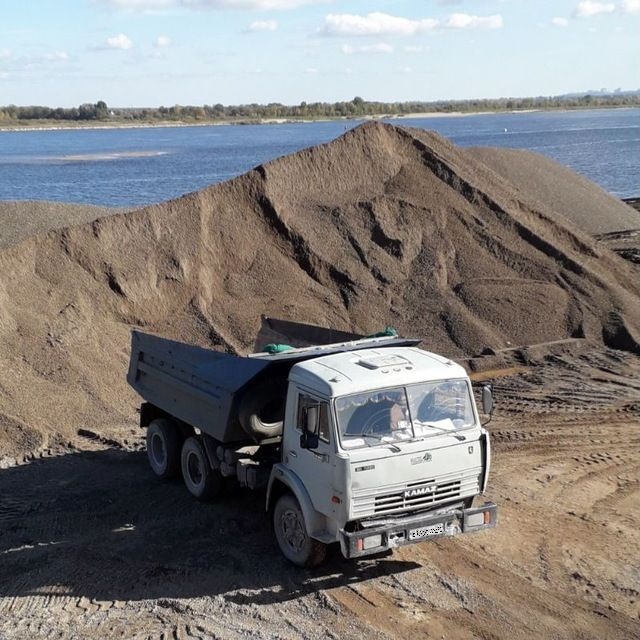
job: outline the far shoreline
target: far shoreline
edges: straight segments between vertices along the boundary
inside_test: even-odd
[[[420,112],[401,114],[392,114],[368,115],[357,117],[289,118],[274,118],[227,120],[211,120],[194,122],[186,121],[174,121],[122,122],[44,121],[40,124],[28,125],[19,123],[0,126],[0,132],[58,131],[73,130],[103,130],[126,129],[167,128],[223,126],[236,126],[290,124],[308,124],[316,122],[350,122],[422,119],[461,118],[482,115],[493,115],[543,113],[560,113],[580,111],[599,111],[607,109],[624,110],[637,109],[637,106],[601,106],[603,107],[577,108],[540,109],[460,112]]]

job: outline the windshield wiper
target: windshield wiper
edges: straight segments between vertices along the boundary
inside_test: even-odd
[[[466,436],[455,432],[453,432],[449,429],[445,429],[434,424],[425,422],[416,421],[420,426],[424,426],[435,429],[441,432],[447,433],[455,437],[457,440],[462,441],[466,440]]]
[[[370,437],[375,439],[390,447],[394,452],[401,452],[400,448],[391,442],[384,442],[383,437],[378,435],[369,433],[365,434],[363,432],[362,437],[366,438]],[[372,446],[368,444],[369,447]]]

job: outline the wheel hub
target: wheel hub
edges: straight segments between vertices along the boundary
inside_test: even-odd
[[[295,552],[299,552],[302,548],[306,539],[306,533],[300,520],[297,513],[291,510],[288,510],[283,513],[281,520],[283,537],[286,542]]]
[[[152,438],[152,453],[154,460],[158,466],[164,465],[167,455],[165,445],[162,437],[155,433]]]
[[[203,473],[200,461],[197,455],[190,451],[187,461],[187,468],[189,475],[190,480],[192,481],[194,485],[199,485],[202,481],[203,477]]]

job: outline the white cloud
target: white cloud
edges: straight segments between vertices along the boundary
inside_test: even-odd
[[[11,72],[16,72],[31,71],[47,69],[51,70],[55,69],[59,69],[67,64],[71,60],[71,56],[65,51],[55,51],[30,55],[25,55],[17,57],[12,55],[10,51],[5,49],[0,49],[0,59],[4,58],[9,62]]]
[[[61,51],[56,51],[51,53],[45,54],[42,57],[43,60],[48,61],[60,62],[69,61],[69,56],[67,52]]]
[[[456,29],[498,29],[503,27],[503,18],[499,14],[483,17],[462,13],[455,13],[450,15],[445,25],[447,28]]]
[[[622,11],[625,13],[633,14],[640,13],[640,0],[623,0],[621,7]]]
[[[127,50],[132,48],[133,44],[130,38],[121,32],[120,34],[110,37],[105,40],[104,48],[110,49],[114,49]]]
[[[403,50],[407,53],[420,53],[424,51],[424,47],[420,45],[408,45],[403,48]]]
[[[278,25],[277,21],[273,20],[257,20],[259,21],[254,21],[249,24],[246,30],[248,32],[254,32],[275,31],[278,29]]]
[[[415,20],[377,12],[364,15],[342,14],[330,14],[326,16],[322,33],[329,36],[411,36],[430,31],[436,28],[439,24],[438,20],[428,18]]]
[[[349,55],[361,53],[377,53],[386,54],[393,53],[394,49],[393,46],[383,42],[369,45],[358,46],[354,46],[347,44],[342,45],[341,48],[342,53]]]
[[[155,40],[153,44],[154,48],[165,48],[170,46],[171,44],[171,39],[168,37],[163,35],[159,35]]]
[[[555,26],[562,27],[564,27],[568,26],[569,22],[567,18],[561,17],[556,17],[552,18],[551,23]]]
[[[297,8],[306,5],[322,3],[327,0],[179,0],[179,4],[188,8],[217,9],[261,10],[284,10]]]
[[[150,11],[174,8],[180,8],[200,10],[211,9],[265,10],[284,10],[297,8],[306,5],[323,3],[327,0],[101,0],[102,3],[112,8],[133,11]]]
[[[116,9],[121,9],[133,11],[139,10],[143,11],[165,9],[175,6],[178,4],[176,0],[100,0],[102,4],[103,4]]]
[[[607,14],[615,12],[615,7],[614,3],[608,2],[598,2],[591,0],[584,0],[579,2],[574,11],[574,15],[577,17],[591,17],[600,14]]]
[[[318,69],[313,67],[309,67],[305,69],[305,73],[312,75],[314,75],[318,73]]]

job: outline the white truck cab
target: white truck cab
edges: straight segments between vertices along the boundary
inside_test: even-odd
[[[490,446],[487,432],[481,425],[470,382],[464,369],[450,360],[411,346],[336,353],[297,363],[290,371],[283,433],[281,462],[273,466],[267,494],[267,508],[283,493],[283,484],[293,493],[301,509],[297,514],[290,509],[279,517],[288,518],[289,528],[275,517],[274,524],[282,550],[293,562],[308,564],[298,530],[291,523],[297,516],[308,537],[323,544],[339,542],[345,557],[363,556],[424,539],[492,527],[496,524],[497,509],[492,503],[472,510],[472,499],[485,490],[490,463]]]

